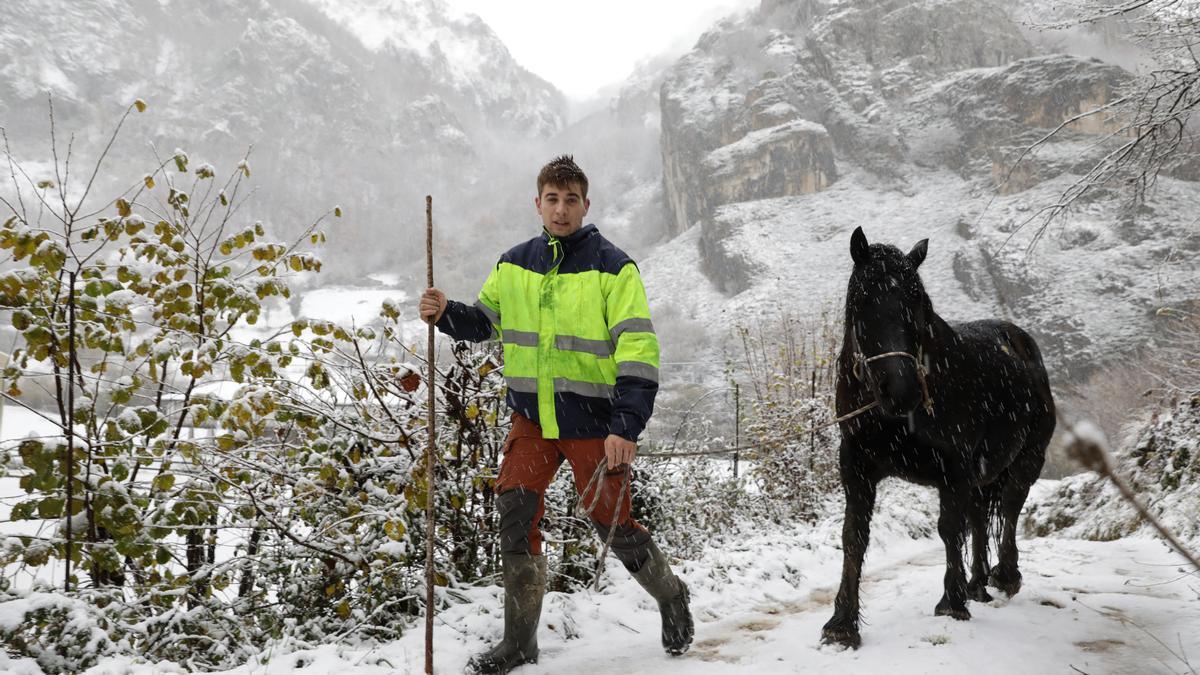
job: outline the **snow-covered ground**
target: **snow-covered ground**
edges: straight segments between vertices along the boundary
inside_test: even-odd
[[[550,593],[545,601],[540,631],[541,661],[516,672],[531,675],[557,673],[846,673],[1032,673],[1081,671],[1087,673],[1188,673],[1184,658],[1200,658],[1200,580],[1180,573],[1180,561],[1157,540],[1136,537],[1110,542],[1047,538],[1021,540],[1025,585],[1020,595],[986,604],[972,603],[969,623],[932,615],[943,585],[944,550],[933,531],[935,502],[933,492],[889,482],[881,491],[863,583],[863,646],[855,652],[819,644],[820,627],[829,617],[840,574],[839,518],[782,531],[747,522],[740,533],[722,538],[696,560],[679,561],[677,567],[692,590],[697,639],[688,654],[674,659],[660,650],[657,607],[614,560],[600,592]],[[418,622],[399,640],[379,647],[278,645],[261,659],[227,672],[239,675],[270,673],[417,673],[423,671],[423,630]],[[500,636],[502,607],[499,587],[453,589],[454,603],[438,616],[435,632],[436,673],[460,673],[469,656]],[[128,658],[108,658],[87,673],[141,674],[187,672],[174,664],[144,664]],[[19,673],[40,673],[29,661],[7,660],[0,654],[0,668]]]
[[[613,587],[601,593],[550,594],[543,613],[540,663],[518,672],[533,674],[600,672],[661,675],[701,673],[865,673],[869,672],[954,673],[1070,672],[1072,665],[1087,673],[1180,672],[1187,668],[1157,641],[1188,654],[1200,654],[1200,612],[1195,583],[1178,582],[1178,562],[1159,542],[1143,538],[1104,543],[1044,538],[1023,543],[1026,588],[1013,599],[971,605],[974,618],[969,623],[932,615],[942,591],[945,553],[939,539],[874,541],[863,585],[863,648],[852,652],[819,644],[820,627],[830,616],[840,574],[840,552],[828,542],[810,551],[799,533],[793,538],[778,534],[750,538],[740,550],[710,551],[702,560],[683,562],[683,576],[693,590],[693,609],[697,622],[696,642],[690,652],[678,659],[665,655],[659,645],[657,607],[621,569],[613,573]],[[298,653],[268,668],[265,672],[421,672],[424,635],[414,629],[403,640],[375,650],[324,649]],[[493,588],[479,605],[456,607],[443,615],[435,637],[439,672],[460,672],[469,654],[486,646],[481,636],[500,638],[500,591]],[[261,672],[257,666],[234,672]]]
[[[343,326],[364,326],[377,322],[384,301],[392,301],[409,310],[409,295],[401,290],[334,287],[304,290],[300,312],[302,317],[331,321]],[[415,314],[415,305],[411,311]]]

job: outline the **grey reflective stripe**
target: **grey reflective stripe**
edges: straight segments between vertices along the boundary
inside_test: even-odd
[[[567,392],[589,397],[611,399],[613,394],[614,386],[600,383],[593,383],[571,380],[564,378],[556,378],[554,381],[554,387],[556,392]]]
[[[613,345],[607,340],[597,340],[565,335],[560,335],[555,337],[555,347],[560,350],[575,351],[588,353],[603,357],[611,356],[613,352]]]
[[[520,331],[509,329],[503,330],[503,342],[507,344],[512,344],[521,346],[538,347],[538,333],[534,332]]]
[[[477,300],[474,304],[474,306],[483,312],[487,317],[491,323],[498,326],[501,322],[500,314],[497,311],[493,310],[481,301]]]
[[[565,378],[555,378],[554,383],[555,392],[568,392],[590,397],[611,399],[614,387],[611,385],[570,380]],[[537,379],[528,377],[506,377],[505,381],[509,389],[516,392],[537,394]]]
[[[537,393],[537,382],[536,378],[524,377],[510,377],[506,376],[505,379],[508,388],[513,391],[525,393]]]
[[[618,363],[618,376],[633,376],[648,380],[657,383],[659,380],[659,369],[651,365],[640,362],[632,361],[627,361]]]
[[[646,318],[631,318],[620,322],[610,330],[610,335],[613,343],[616,344],[620,335],[626,331],[655,333],[654,328],[650,319]]]

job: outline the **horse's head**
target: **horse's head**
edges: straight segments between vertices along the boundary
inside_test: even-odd
[[[853,375],[870,388],[884,413],[901,417],[912,412],[923,402],[923,390],[918,371],[932,316],[932,308],[918,273],[918,268],[926,256],[928,240],[919,241],[907,255],[888,244],[869,244],[860,226],[851,237],[850,252],[855,265],[847,288],[844,354],[852,359]]]

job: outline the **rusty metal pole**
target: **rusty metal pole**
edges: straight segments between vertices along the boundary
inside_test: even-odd
[[[426,500],[426,594],[425,650],[425,674],[433,675],[433,643],[435,571],[434,566],[434,539],[435,533],[434,508],[435,454],[436,439],[435,380],[435,329],[434,322],[430,321],[428,327],[427,356],[428,373],[426,380],[428,395],[428,440],[426,452],[427,485]],[[426,208],[427,222],[426,235],[427,287],[434,288],[433,263],[433,239],[432,196],[426,196]]]

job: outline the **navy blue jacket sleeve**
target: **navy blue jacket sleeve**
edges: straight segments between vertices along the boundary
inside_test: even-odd
[[[443,333],[456,340],[475,342],[482,342],[496,338],[492,322],[480,307],[468,305],[450,299],[442,316],[435,325]]]
[[[652,414],[655,399],[659,386],[657,382],[637,376],[619,376],[616,381],[613,409],[609,432],[635,442],[645,428]]]

